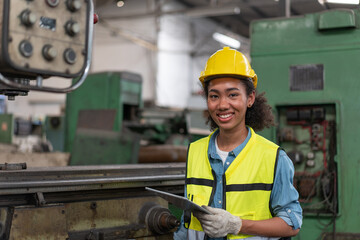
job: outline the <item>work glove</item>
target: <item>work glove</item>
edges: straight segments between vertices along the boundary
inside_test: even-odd
[[[226,235],[231,234],[237,235],[240,231],[242,226],[242,220],[238,217],[233,215],[227,211],[223,209],[218,208],[214,208],[207,206],[201,206],[213,214],[208,214],[200,212],[194,212],[194,216],[199,220],[206,235],[212,238],[216,238],[228,236]]]

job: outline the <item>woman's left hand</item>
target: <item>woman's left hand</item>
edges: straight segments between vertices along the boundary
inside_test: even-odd
[[[233,215],[227,211],[223,209],[218,208],[214,208],[207,206],[201,206],[213,214],[199,213],[201,212],[195,212],[194,215],[200,222],[204,231],[209,237],[214,238],[223,237],[229,235],[227,234],[232,234],[236,235],[240,232],[242,225],[242,220],[238,217]]]

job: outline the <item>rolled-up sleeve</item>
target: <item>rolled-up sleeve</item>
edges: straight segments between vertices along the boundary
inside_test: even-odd
[[[302,209],[298,200],[299,196],[298,192],[293,185],[294,169],[293,164],[291,160],[283,150],[280,150],[276,171],[273,188],[270,199],[270,203],[272,212],[274,216],[282,218],[287,224],[293,227],[293,229],[297,229],[301,228],[302,222]]]

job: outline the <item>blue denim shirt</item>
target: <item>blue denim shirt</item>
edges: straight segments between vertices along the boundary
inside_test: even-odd
[[[302,209],[298,200],[299,196],[297,191],[293,185],[293,181],[294,167],[292,162],[283,150],[280,150],[273,187],[270,198],[270,202],[271,210],[274,216],[282,218],[286,223],[296,229],[300,228],[302,224]],[[218,130],[215,131],[210,140],[208,152],[210,164],[216,175],[217,183],[214,198],[211,207],[222,208],[223,191],[222,178],[225,172],[234,160],[246,145],[251,136],[251,132],[248,128],[248,135],[244,142],[229,153],[224,165],[216,151],[215,142],[216,137],[218,134]],[[183,238],[184,232],[187,232],[182,223],[181,226],[175,234],[174,239],[186,239],[186,233],[184,238]],[[216,238],[220,240],[224,238]]]

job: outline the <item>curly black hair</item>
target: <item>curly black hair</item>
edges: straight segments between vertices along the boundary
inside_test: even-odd
[[[255,130],[253,131],[260,131],[264,129],[264,128],[268,128],[275,125],[274,118],[272,111],[272,107],[268,104],[265,95],[265,91],[257,95],[256,90],[253,84],[252,79],[246,78],[241,79],[239,78],[246,88],[246,92],[248,96],[255,90],[256,95],[254,104],[249,108],[247,109],[245,117],[245,124],[249,126]],[[208,115],[207,124],[211,125],[210,126],[211,130],[215,130],[218,126],[212,118],[209,113]],[[203,89],[205,94],[206,100],[208,97],[208,91],[209,81],[205,81]]]

